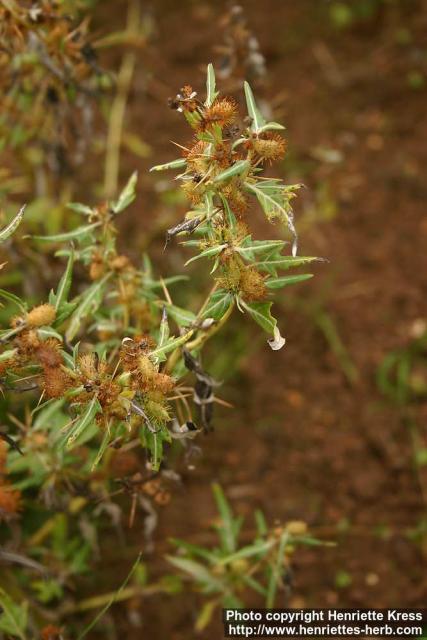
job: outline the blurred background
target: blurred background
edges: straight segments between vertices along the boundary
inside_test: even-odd
[[[159,550],[170,535],[202,541],[215,512],[209,483],[218,480],[238,513],[249,516],[259,506],[271,521],[304,520],[317,538],[335,541],[337,546],[302,550],[295,556],[288,605],[298,607],[422,606],[426,601],[427,507],[427,271],[426,267],[427,221],[425,213],[427,142],[427,4],[422,0],[272,0],[240,2],[240,8],[223,1],[158,0],[139,4],[106,0],[92,6],[90,28],[100,42],[113,32],[127,31],[122,43],[117,35],[115,46],[97,48],[97,64],[118,74],[119,90],[106,109],[95,115],[87,139],[89,148],[82,161],[57,168],[58,180],[43,183],[40,167],[25,182],[13,183],[6,196],[19,199],[35,188],[38,199],[29,211],[29,220],[38,229],[47,202],[54,202],[59,214],[48,223],[52,230],[62,225],[61,201],[91,201],[123,184],[134,169],[139,170],[138,199],[121,221],[123,247],[135,257],[148,247],[162,273],[183,272],[186,253],[175,242],[163,253],[164,231],[181,219],[187,207],[169,174],[148,174],[149,167],[180,156],[170,141],[186,145],[189,132],[178,113],[167,108],[167,100],[187,83],[203,94],[207,62],[214,62],[219,88],[243,102],[241,83],[248,76],[265,112],[286,126],[288,149],[284,162],[274,169],[290,183],[304,182],[294,208],[302,255],[321,256],[328,261],[315,266],[315,278],[283,294],[275,307],[287,345],[278,354],[269,350],[262,335],[240,316],[208,348],[204,360],[211,373],[224,382],[221,395],[236,407],[217,412],[214,432],[202,440],[203,453],[194,470],[183,471],[183,486],[162,514],[156,537]],[[144,631],[152,637],[185,638],[191,633],[199,602],[183,593],[128,605],[140,608]],[[271,229],[255,213],[250,223],[256,237],[271,237]],[[203,294],[206,282],[199,269],[189,270],[193,282],[187,286]],[[104,543],[112,579],[124,560],[108,552],[108,539]],[[117,151],[110,121],[116,116],[123,129]],[[222,621],[217,621],[202,637],[218,638]],[[135,526],[131,535],[136,545],[141,531]],[[127,624],[126,608],[115,613]],[[187,301],[184,289],[182,302],[197,307],[197,300]]]

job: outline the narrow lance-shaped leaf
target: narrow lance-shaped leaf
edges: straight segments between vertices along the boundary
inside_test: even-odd
[[[285,531],[281,536],[275,561],[271,567],[271,571],[267,589],[266,608],[273,608],[275,600],[278,585],[281,581],[283,570],[283,562],[287,544],[288,542],[288,535]]]
[[[271,130],[284,130],[285,128],[284,126],[276,122],[268,122],[260,128],[259,133],[262,133]]]
[[[136,171],[131,175],[126,185],[120,194],[116,202],[112,204],[112,209],[115,214],[119,213],[125,209],[135,200],[136,194],[136,189],[137,179],[138,175]]]
[[[71,448],[73,444],[79,436],[81,436],[87,427],[91,425],[97,413],[101,412],[101,407],[98,400],[96,396],[94,396],[88,404],[85,411],[76,422],[73,426],[69,434],[67,434],[66,444],[67,448]]]
[[[222,182],[228,180],[237,175],[240,175],[247,171],[250,165],[249,160],[240,160],[230,167],[219,174],[214,178],[213,182],[216,183]]]
[[[267,240],[265,241],[257,241],[253,242],[247,246],[236,247],[236,251],[244,257],[247,255],[266,252],[271,253],[273,249],[280,249],[284,247],[286,243],[280,240]]]
[[[177,169],[184,168],[186,165],[186,161],[184,158],[180,158],[169,162],[164,164],[156,165],[150,168],[150,172],[155,171],[161,171],[173,169]]]
[[[2,362],[6,362],[11,359],[15,357],[19,350],[15,349],[10,349],[0,353],[0,363]]]
[[[184,335],[173,338],[169,340],[162,346],[157,348],[149,354],[153,357],[157,357],[162,356],[173,350],[188,341],[188,339],[193,335],[193,330],[191,330],[184,334]]]
[[[92,473],[98,465],[102,458],[106,450],[110,440],[111,435],[110,431],[110,424],[104,430],[102,441],[91,468]]]
[[[159,335],[158,346],[161,347],[166,343],[170,335],[170,331],[169,327],[166,307],[163,307]]]
[[[201,258],[206,257],[211,257],[215,256],[220,253],[223,249],[227,247],[227,244],[222,244],[217,246],[216,246],[206,249],[199,254],[193,257],[186,262],[185,265],[186,266],[195,261]]]
[[[216,91],[216,85],[215,74],[213,66],[210,62],[207,68],[207,81],[206,83],[207,95],[205,103],[206,106],[209,107],[211,106],[218,94]]]
[[[237,538],[233,515],[227,500],[222,489],[218,483],[213,483],[212,487],[216,504],[222,520],[222,524],[220,528],[220,533],[222,533],[222,539],[225,549],[229,553],[234,553],[237,547]]]
[[[23,217],[26,205],[21,207],[21,208],[15,216],[10,222],[7,226],[0,230],[0,243],[1,243],[8,239],[15,231],[21,222]]]
[[[64,274],[62,276],[58,286],[58,289],[55,296],[55,308],[57,312],[58,312],[62,305],[62,304],[66,302],[70,290],[72,279],[72,275],[74,260],[74,248],[72,247],[71,251]]]
[[[159,470],[161,462],[163,458],[163,444],[165,440],[168,441],[165,430],[160,428],[158,431],[152,431],[149,427],[147,421],[145,426],[149,428],[145,430],[143,443],[150,453],[150,463],[152,468],[155,472]]]
[[[224,586],[221,581],[217,578],[205,567],[200,563],[188,558],[176,557],[168,555],[166,558],[172,565],[191,576],[195,581],[200,583],[203,586],[211,590],[223,591]]]
[[[31,236],[33,240],[51,242],[65,242],[80,238],[91,233],[91,232],[101,224],[100,221],[92,224],[77,228],[69,232],[62,233],[49,236]]]
[[[265,281],[265,286],[271,289],[276,289],[301,282],[309,279],[313,277],[313,274],[300,274],[300,275],[272,278]]]
[[[73,202],[67,204],[67,208],[71,209],[77,213],[84,215],[89,216],[93,214],[93,209],[90,207],[81,203]]]
[[[243,558],[247,558],[259,555],[263,555],[273,547],[274,543],[273,539],[268,540],[260,540],[256,541],[250,545],[243,547],[234,553],[224,557],[219,560],[219,564],[227,564],[239,559]]]
[[[304,257],[282,256],[272,256],[253,264],[259,268],[268,267],[276,269],[280,269],[285,270],[296,267],[311,263],[317,261],[321,261],[321,259],[316,257]]]
[[[0,297],[4,298],[10,302],[11,302],[17,305],[22,311],[26,311],[26,303],[17,296],[14,294],[6,290],[2,289],[0,289]]]
[[[92,312],[99,306],[102,293],[102,291],[107,281],[111,277],[111,273],[104,276],[100,281],[96,282],[86,291],[83,299],[71,317],[70,323],[65,334],[67,341],[71,341],[77,333],[80,327],[82,321],[92,310]]]
[[[173,538],[169,541],[182,551],[184,550],[188,555],[196,556],[201,558],[207,561],[212,564],[215,564],[218,560],[218,553],[214,551],[205,548],[205,547],[196,545],[183,540],[181,539]]]
[[[257,106],[255,100],[252,90],[249,84],[245,80],[244,87],[245,95],[247,104],[248,114],[252,120],[251,124],[251,128],[255,133],[259,133],[261,129],[266,123]]]

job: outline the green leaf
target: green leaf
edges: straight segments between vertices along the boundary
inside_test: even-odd
[[[224,586],[220,580],[210,573],[205,566],[191,559],[167,555],[166,558],[172,565],[191,576],[194,580],[210,590],[223,591]]]
[[[84,412],[75,423],[67,434],[65,439],[67,448],[70,449],[74,443],[92,423],[95,417],[102,409],[96,396],[93,397],[86,407]]]
[[[224,195],[220,194],[221,199],[223,203],[228,220],[228,224],[233,231],[235,229],[237,224],[237,220],[235,215],[231,209],[231,208],[228,201]]]
[[[249,575],[247,574],[242,576],[242,579],[245,584],[258,593],[264,597],[266,597],[267,593],[267,591],[265,587],[258,581]]]
[[[268,532],[268,526],[264,515],[262,511],[258,509],[255,512],[255,518],[258,536],[259,537],[261,538],[266,536]]]
[[[166,343],[168,339],[170,334],[170,330],[168,322],[166,307],[163,308],[163,309],[159,332],[158,346],[161,347]]]
[[[255,541],[253,544],[243,547],[234,553],[226,556],[220,559],[218,563],[223,565],[228,564],[234,561],[239,559],[265,555],[274,545],[274,539],[268,539],[270,540],[259,541]]]
[[[0,231],[0,243],[1,243],[8,239],[15,231],[21,222],[23,217],[26,205],[24,205],[18,212],[8,225],[1,230]]]
[[[192,312],[188,310],[183,309],[175,305],[167,304],[166,306],[168,315],[174,319],[178,326],[183,327],[189,326],[193,324],[196,319],[196,315]]]
[[[58,286],[58,289],[55,296],[55,308],[58,313],[61,307],[67,300],[68,295],[70,290],[72,279],[72,273],[74,261],[74,249],[72,248],[67,264],[64,274],[62,276]]]
[[[186,342],[193,334],[193,329],[183,335],[170,339],[164,344],[162,346],[158,347],[150,353],[150,357],[155,357],[157,358],[163,356]]]
[[[233,302],[233,298],[232,294],[228,291],[224,289],[219,289],[213,293],[209,299],[208,303],[203,313],[203,318],[212,318],[217,321],[221,319],[232,303]]]
[[[266,608],[270,609],[274,607],[275,600],[277,589],[282,577],[284,556],[289,537],[285,531],[281,536],[275,562],[271,568],[270,576],[267,589]]]
[[[180,539],[172,538],[171,543],[175,545],[180,549],[186,551],[189,556],[193,555],[201,558],[213,564],[216,564],[218,560],[218,554],[205,548],[204,547],[192,544]]]
[[[16,349],[9,349],[0,353],[0,362],[5,362],[17,356],[18,350]]]
[[[163,428],[159,428],[159,430],[155,432],[150,431],[148,428],[144,428],[142,438],[143,444],[150,452],[150,462],[153,471],[158,471],[163,458],[163,442],[169,442],[170,438],[167,431]]]
[[[21,332],[21,326],[20,328],[19,326],[14,328],[3,330],[0,331],[0,339],[3,343],[7,341],[12,337],[17,334]]]
[[[25,311],[26,309],[26,303],[19,298],[19,297],[12,293],[3,289],[0,289],[0,297],[2,297],[10,302],[14,303],[18,306],[20,310]]]
[[[227,247],[227,243],[226,243],[219,245],[206,249],[200,253],[198,255],[194,256],[185,263],[185,267],[186,266],[200,258],[206,257],[210,257],[215,256],[220,253],[223,249]]]
[[[284,130],[285,128],[284,126],[278,123],[274,122],[268,122],[260,128],[259,133],[262,133],[266,131],[273,130]]]
[[[296,267],[311,263],[316,261],[320,261],[320,259],[316,257],[302,257],[282,256],[278,257],[273,255],[271,258],[267,258],[259,262],[254,265],[260,268],[264,267],[268,267],[276,269],[280,269],[285,270]]]
[[[37,407],[38,414],[33,422],[32,431],[43,430],[48,430],[56,425],[56,420],[62,417],[61,410],[65,402],[64,397],[59,399],[52,399]],[[32,415],[35,416],[35,410],[33,410]]]
[[[27,624],[28,617],[27,604],[17,605],[10,597],[3,588],[0,587],[0,606],[2,610],[0,617],[0,630],[22,640],[26,640],[26,635],[25,631]]]
[[[206,85],[207,95],[205,103],[206,107],[210,107],[216,98],[218,94],[216,91],[216,85],[215,74],[213,66],[210,62],[207,67],[207,78]]]
[[[49,338],[54,338],[60,342],[62,342],[63,338],[61,334],[56,331],[51,327],[47,326],[43,327],[41,327],[37,329],[37,335],[43,340],[45,340]]]
[[[300,282],[304,281],[313,277],[313,274],[302,274],[300,275],[272,278],[265,281],[265,286],[271,289],[276,289],[280,288]]]
[[[235,553],[237,546],[237,539],[236,522],[233,517],[231,509],[223,491],[219,484],[213,483],[212,487],[216,504],[222,520],[222,524],[219,528],[219,532],[223,543],[224,549],[227,553]]]
[[[96,282],[88,288],[82,300],[72,316],[68,327],[65,336],[69,343],[76,335],[80,327],[82,321],[90,312],[94,313],[101,303],[103,290],[106,283],[112,274],[108,272],[100,281]]]
[[[256,133],[259,133],[261,129],[266,123],[257,106],[255,100],[253,93],[249,84],[245,80],[244,88],[247,106],[248,114],[252,120],[251,125],[251,130]]]
[[[68,208],[74,211],[83,215],[87,215],[88,216],[93,214],[93,209],[90,207],[86,205],[80,203],[74,202],[67,204],[67,208]]]
[[[111,433],[110,424],[108,427],[104,428],[104,432],[100,447],[99,448],[91,468],[92,473],[98,465],[102,458],[106,450],[110,440]]]
[[[136,171],[131,175],[126,185],[119,196],[118,200],[112,204],[112,209],[115,214],[119,213],[125,209],[135,200],[136,196],[136,187],[138,175]]]
[[[172,169],[178,169],[186,167],[186,161],[183,157],[178,159],[174,160],[167,163],[154,166],[150,168],[150,172],[155,171],[162,171]]]
[[[276,319],[271,315],[271,310],[272,302],[257,302],[247,303],[240,299],[240,304],[246,309],[251,316],[263,329],[269,333],[274,333],[277,323]]]
[[[286,242],[279,240],[267,240],[263,241],[252,241],[244,246],[236,247],[236,251],[244,257],[248,257],[244,254],[250,255],[260,253],[271,253],[275,249],[281,249],[285,246]]]
[[[54,323],[54,327],[59,327],[73,312],[76,308],[79,303],[75,301],[73,302],[64,302],[61,307],[60,311],[57,316]]]
[[[278,186],[275,181],[270,181],[256,184],[245,182],[246,188],[256,196],[267,217],[270,221],[276,218],[280,218],[285,221],[294,238],[293,251],[293,256],[296,254],[297,240],[296,230],[293,221],[293,216],[292,209],[290,205],[290,200],[295,194]]]
[[[213,183],[217,183],[226,181],[237,175],[241,175],[250,168],[250,164],[248,160],[240,160],[230,167],[219,174],[213,179]]]
[[[72,231],[53,235],[49,236],[31,236],[33,240],[51,242],[65,242],[84,237],[84,236],[88,235],[96,228],[102,223],[97,222],[92,224],[80,227]]]

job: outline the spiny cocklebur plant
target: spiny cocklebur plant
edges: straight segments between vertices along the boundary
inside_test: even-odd
[[[208,428],[214,383],[202,368],[199,358],[201,347],[227,320],[235,307],[248,314],[270,334],[269,344],[275,351],[285,344],[270,309],[269,291],[307,279],[311,274],[284,276],[278,272],[315,260],[296,256],[296,237],[290,202],[298,186],[286,186],[276,179],[265,178],[262,174],[263,164],[282,155],[286,144],[277,132],[281,125],[262,121],[249,86],[245,86],[250,122],[246,128],[230,131],[237,118],[237,107],[232,100],[217,97],[212,66],[208,69],[208,99],[202,105],[189,87],[175,100],[196,132],[196,140],[182,159],[165,166],[181,166],[186,169],[179,177],[193,205],[185,219],[167,232],[167,238],[189,232],[198,238],[184,241],[198,252],[189,262],[206,257],[213,262],[214,285],[197,313],[181,309],[173,304],[168,288],[182,277],[155,280],[148,256],[140,269],[117,250],[115,218],[135,199],[136,173],[132,176],[117,200],[94,207],[73,203],[69,206],[89,222],[72,231],[52,236],[34,236],[34,242],[64,244],[55,254],[67,258],[67,266],[55,292],[51,291],[48,300],[29,310],[26,302],[11,294],[3,293],[18,308],[8,327],[0,335],[3,344],[2,367],[8,386],[19,387],[23,374],[42,392],[38,409],[57,399],[71,410],[70,421],[60,440],[61,446],[70,449],[81,439],[101,435],[102,443],[95,458],[96,463],[113,440],[137,433],[151,454],[151,463],[156,470],[161,462],[163,443],[189,429]],[[253,240],[248,229],[248,212],[252,195],[258,200],[268,218],[283,220],[293,236],[293,255],[281,255],[286,242],[280,240]],[[188,387],[182,387],[180,380],[188,369],[196,377],[195,398],[201,409],[198,421],[187,409],[186,394]],[[91,284],[68,300],[76,263],[82,263]],[[171,336],[170,320],[176,323],[177,332]],[[188,416],[186,421],[179,420],[180,415]],[[181,411],[172,407],[181,405]]]
[[[138,504],[146,514],[150,532],[155,524],[155,505],[167,504],[170,496],[165,483],[177,477],[164,463],[174,442],[183,445],[187,462],[194,452],[194,437],[211,429],[214,403],[222,401],[217,397],[217,383],[204,369],[200,356],[204,344],[222,328],[236,308],[251,317],[270,334],[269,345],[276,351],[285,344],[270,310],[273,290],[307,279],[308,275],[280,276],[280,272],[315,260],[296,256],[296,237],[290,202],[298,188],[264,176],[263,168],[283,155],[286,146],[278,124],[265,122],[258,110],[249,84],[245,88],[249,117],[239,126],[236,102],[217,96],[213,67],[208,67],[206,102],[201,102],[190,87],[183,88],[172,104],[185,115],[196,136],[182,158],[154,169],[182,168],[179,180],[192,205],[184,220],[167,232],[167,240],[185,233],[194,237],[184,242],[197,252],[190,262],[202,258],[212,261],[213,286],[198,311],[181,308],[173,303],[173,289],[183,277],[156,278],[147,255],[139,266],[117,249],[116,218],[135,200],[137,176],[133,174],[118,198],[94,206],[72,203],[69,207],[86,222],[73,230],[51,236],[34,236],[31,242],[56,247],[56,256],[66,260],[63,276],[47,298],[34,305],[15,293],[1,290],[10,324],[0,332],[0,378],[4,399],[2,438],[8,447],[4,487],[9,494],[0,512],[8,527],[1,544],[13,546],[19,529],[19,553],[12,562],[15,567],[0,584],[3,589],[19,590],[30,589],[36,608],[63,597],[76,575],[89,571],[90,551],[97,548],[99,520],[103,505],[112,518],[118,515],[110,495],[117,487],[113,480],[121,477],[121,488],[132,495],[131,523]],[[292,255],[283,255],[284,240],[253,240],[248,227],[250,207],[257,201],[269,219],[284,222],[292,237]],[[130,468],[112,469],[117,450],[130,454],[138,447],[148,455],[144,471],[130,475]],[[23,215],[22,209],[0,235],[5,240],[16,228]],[[49,588],[33,576],[39,570],[49,573]]]

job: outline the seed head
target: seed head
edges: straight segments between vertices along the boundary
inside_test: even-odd
[[[221,127],[228,127],[236,120],[238,112],[236,102],[231,98],[223,97],[225,98],[218,99],[209,107],[204,110],[202,122],[205,128],[210,125],[217,124]]]
[[[67,390],[72,386],[72,381],[70,377],[66,375],[63,369],[51,368],[45,368],[43,378],[43,388],[47,398],[57,398],[62,397]]]
[[[259,301],[265,299],[267,292],[263,277],[254,267],[248,267],[241,271],[240,288],[243,298],[248,301],[251,302]]]
[[[246,212],[248,208],[248,202],[246,197],[242,191],[238,187],[234,182],[232,182],[225,186],[222,190],[223,195],[225,196],[227,200],[231,210],[237,217],[243,216]]]
[[[81,355],[78,360],[78,367],[82,375],[87,379],[91,379],[95,378],[97,374],[96,359],[95,354],[91,353],[87,353]]]
[[[34,327],[39,327],[45,325],[49,325],[53,323],[56,317],[56,310],[52,305],[48,304],[43,304],[33,308],[26,316],[26,321],[29,326]]]
[[[186,158],[189,169],[196,174],[200,174],[203,175],[207,169],[208,165],[208,161],[207,152],[208,143],[199,139],[189,150],[184,152],[184,157]]]
[[[261,137],[254,139],[253,144],[254,150],[261,159],[269,161],[270,163],[281,159],[284,157],[286,150],[286,140],[278,133],[267,132]]]
[[[36,351],[36,357],[39,363],[45,368],[57,368],[61,366],[62,362],[62,358],[59,352],[59,347],[60,345],[58,341],[54,339],[49,339],[40,343],[40,345]]]

